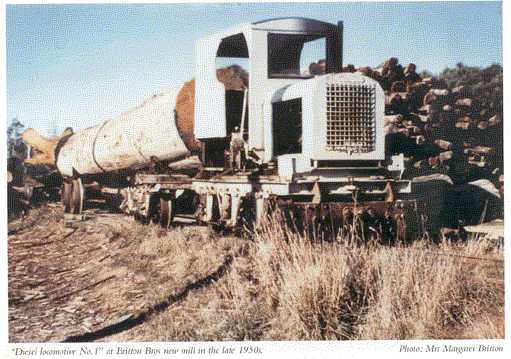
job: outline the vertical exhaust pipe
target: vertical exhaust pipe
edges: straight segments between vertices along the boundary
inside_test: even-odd
[[[342,72],[343,60],[343,22],[339,20],[337,27],[337,31],[335,31],[335,25],[332,29],[331,33],[327,37],[328,46],[326,55],[327,63],[326,73],[338,73]]]
[[[339,21],[338,24],[339,34],[340,42],[339,46],[340,68],[340,72],[342,72],[343,62],[343,29],[344,31],[343,21]]]

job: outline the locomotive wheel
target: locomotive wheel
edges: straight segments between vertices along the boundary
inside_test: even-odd
[[[70,205],[71,209],[71,213],[76,214],[81,214],[82,210],[83,202],[83,197],[82,184],[80,179],[76,180],[73,180],[72,185],[71,198]]]
[[[71,211],[71,197],[73,189],[73,185],[72,182],[70,182],[64,181],[63,186],[61,200],[64,207],[64,212],[66,213],[70,213]]]
[[[32,200],[34,192],[34,187],[30,185],[25,183],[24,188],[24,194],[26,199],[30,204],[32,201]]]
[[[163,198],[160,198],[160,222],[161,226],[168,229],[170,227],[174,217],[175,211],[174,206],[174,202],[171,200]]]

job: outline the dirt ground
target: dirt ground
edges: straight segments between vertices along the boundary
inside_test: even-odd
[[[157,310],[162,310],[194,289],[209,283],[206,279],[214,280],[240,245],[240,241],[232,237],[222,237],[212,242],[210,232],[207,227],[191,226],[164,231],[156,225],[142,225],[125,215],[109,213],[100,209],[90,209],[86,211],[84,220],[65,219],[60,204],[50,203],[34,209],[26,216],[9,223],[8,259],[9,291],[9,342],[51,342],[67,340],[86,340],[97,339],[110,333],[90,337],[84,336],[105,328],[111,328],[115,333],[116,327],[137,324]]]

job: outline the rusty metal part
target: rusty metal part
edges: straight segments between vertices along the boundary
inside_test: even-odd
[[[62,190],[61,200],[63,204],[65,213],[81,214],[83,210],[84,201],[85,197],[85,188],[81,180],[82,179],[76,179],[72,180],[64,180]]]
[[[160,198],[160,225],[166,229],[170,228],[170,226],[173,220],[175,213],[175,203],[171,198],[161,197]]]
[[[282,212],[288,225],[301,231],[305,230],[321,234],[323,238],[339,239],[351,239],[361,241],[366,241],[372,239],[382,242],[390,243],[396,240],[402,241],[415,239],[423,235],[420,211],[415,201],[409,200],[390,203],[383,201],[357,202],[329,202],[317,204],[306,202],[296,202],[288,200],[278,199],[277,203]]]
[[[171,190],[186,189],[190,189],[192,181],[190,177],[182,175],[155,174],[138,173],[135,176],[134,184],[138,186],[139,185],[151,185],[158,186],[158,189],[167,189]]]
[[[69,181],[64,181],[63,184],[61,199],[64,207],[64,212],[66,213],[70,213],[71,211],[71,203],[72,187],[72,183]]]
[[[80,214],[82,211],[82,203],[83,205],[82,196],[82,191],[81,186],[78,181],[79,180],[73,180],[72,184],[71,201],[71,213],[74,214]]]

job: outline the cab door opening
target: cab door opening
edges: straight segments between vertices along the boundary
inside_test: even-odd
[[[302,153],[302,102],[301,98],[286,101],[274,103],[272,106],[273,118],[273,153],[275,157],[285,154]]]

